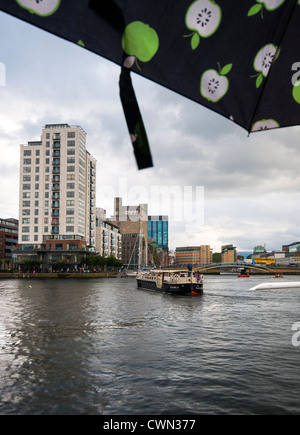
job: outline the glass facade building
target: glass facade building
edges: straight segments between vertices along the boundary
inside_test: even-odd
[[[152,239],[154,244],[166,251],[168,251],[168,216],[148,216],[148,239],[150,238]]]

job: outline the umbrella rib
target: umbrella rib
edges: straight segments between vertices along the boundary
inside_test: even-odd
[[[272,62],[270,69],[265,81],[264,81],[262,89],[251,120],[250,124],[248,128],[248,136],[250,135],[252,126],[261,105],[265,88],[267,84],[272,71],[272,68],[276,60],[277,55],[279,50],[280,50],[281,45],[286,33],[289,24],[292,18],[294,12],[298,4],[298,0],[294,0],[294,4],[289,15],[285,25],[283,26],[283,30],[280,38],[279,41],[277,50]]]

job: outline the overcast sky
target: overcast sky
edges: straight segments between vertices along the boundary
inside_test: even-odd
[[[43,125],[51,123],[65,123],[80,125],[87,133],[87,149],[97,160],[97,206],[106,209],[109,217],[113,213],[114,196],[123,196],[124,205],[149,204],[149,214],[168,214],[170,221],[169,227],[170,249],[179,246],[208,244],[218,253],[222,244],[232,243],[241,251],[251,251],[257,244],[265,244],[268,250],[281,249],[282,245],[300,240],[300,192],[300,166],[299,139],[300,129],[296,127],[251,135],[228,120],[148,80],[133,74],[132,79],[152,150],[154,168],[138,171],[135,161],[119,97],[119,67],[77,46],[0,12],[0,59],[6,70],[6,86],[0,86],[0,148],[1,152],[0,191],[0,217],[18,218],[19,184],[19,145],[39,139]]]

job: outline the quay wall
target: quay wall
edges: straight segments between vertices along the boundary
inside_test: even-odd
[[[10,273],[0,272],[0,279],[58,279],[56,278],[65,279],[91,279],[112,277],[116,277],[118,273],[114,272],[88,273],[14,273]]]

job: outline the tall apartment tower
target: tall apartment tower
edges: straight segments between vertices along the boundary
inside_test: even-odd
[[[46,243],[46,248],[57,249],[56,244],[60,243],[61,248],[65,249],[66,241],[80,248],[95,247],[95,227],[96,219],[95,215],[96,187],[96,161],[86,149],[86,132],[79,126],[71,126],[67,124],[49,124],[44,126],[40,141],[32,142],[20,146],[20,193],[19,216],[19,245],[37,248]]]

